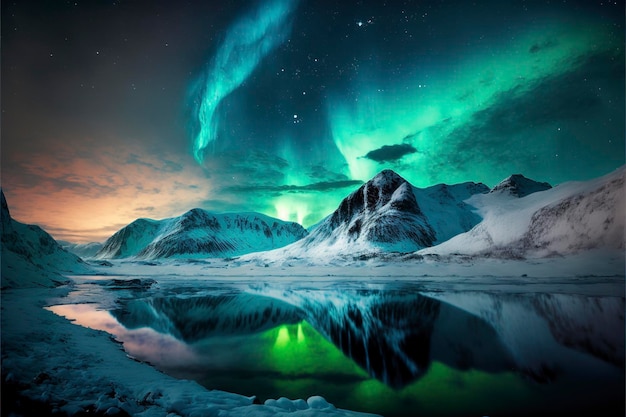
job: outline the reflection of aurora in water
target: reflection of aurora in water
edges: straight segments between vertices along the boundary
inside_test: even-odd
[[[124,301],[121,308],[112,312],[119,322],[106,312],[98,312],[110,322],[103,329],[119,336],[132,355],[151,362],[172,375],[197,380],[209,388],[218,388],[266,398],[281,396],[297,398],[320,394],[339,406],[392,415],[402,415],[396,404],[426,413],[439,411],[453,415],[459,412],[494,413],[515,409],[527,411],[540,410],[549,397],[555,406],[578,407],[570,398],[589,389],[607,404],[622,396],[618,390],[623,384],[623,319],[618,312],[624,308],[624,298],[553,295],[498,295],[483,293],[437,295],[455,301],[456,306],[411,292],[375,291],[271,291],[264,288],[262,296],[245,293],[215,296],[150,298]],[[143,339],[145,344],[132,343],[133,339]],[[72,313],[86,317],[84,311]],[[516,328],[515,320],[525,324]],[[452,394],[454,406],[447,400]]]

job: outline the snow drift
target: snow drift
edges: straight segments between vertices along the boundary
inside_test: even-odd
[[[99,259],[111,259],[133,257],[145,259],[176,257],[227,257],[282,247],[306,236],[306,230],[296,223],[283,221],[258,213],[213,214],[201,209],[193,209],[178,217],[161,220],[139,219],[120,230],[107,240],[95,257]]]
[[[84,273],[89,271],[89,267],[77,256],[66,251],[47,233],[38,226],[22,224],[11,218],[7,203],[3,193],[0,189],[1,209],[1,241],[2,245],[1,254],[1,284],[2,288],[32,287],[37,286],[52,287],[68,281],[62,274]]]

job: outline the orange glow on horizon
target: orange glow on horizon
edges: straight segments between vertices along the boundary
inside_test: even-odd
[[[39,225],[56,239],[75,243],[102,242],[122,227],[138,218],[146,217],[160,219],[179,215],[192,208],[200,206],[211,193],[211,186],[202,170],[192,159],[182,160],[180,156],[148,154],[125,144],[119,147],[109,146],[93,154],[67,146],[54,152],[29,155],[27,161],[20,164],[22,172],[3,172],[3,188],[12,218],[23,223]]]

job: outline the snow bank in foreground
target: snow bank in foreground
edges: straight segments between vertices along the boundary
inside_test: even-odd
[[[3,412],[13,412],[17,415],[39,415],[60,412],[69,415],[129,415],[149,417],[200,416],[353,416],[365,414],[336,409],[320,397],[312,397],[307,400],[269,400],[263,405],[253,403],[254,398],[218,391],[209,391],[192,381],[178,380],[163,374],[146,364],[130,360],[121,347],[105,333],[77,326],[47,310],[42,308],[51,296],[61,296],[65,290],[59,289],[30,289],[4,290],[2,296],[2,373],[3,395]]]

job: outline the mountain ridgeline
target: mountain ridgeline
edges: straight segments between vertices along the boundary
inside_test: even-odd
[[[139,219],[120,230],[107,240],[95,257],[101,259],[111,259],[133,257],[144,259],[179,257],[225,257],[241,255],[247,253],[275,249],[294,242],[304,237],[307,233],[305,229],[297,223],[281,221],[259,213],[214,214],[201,209],[193,209],[178,217],[163,220]]]
[[[322,256],[340,253],[391,252],[411,252],[440,243],[460,233],[466,232],[481,221],[481,217],[474,212],[474,208],[464,202],[473,195],[489,192],[489,188],[483,184],[469,182],[455,185],[441,184],[422,189],[415,187],[392,170],[384,170],[343,200],[335,211],[320,223],[308,236],[285,249],[287,256],[295,256],[299,253],[316,254]]]
[[[566,183],[553,188],[550,184],[529,179],[519,174],[508,177],[491,189],[482,183],[467,182],[453,185],[440,184],[425,188],[415,187],[394,171],[384,170],[343,199],[335,211],[308,232],[296,223],[286,222],[257,213],[214,214],[200,209],[193,209],[179,217],[162,220],[138,219],[109,238],[95,256],[101,259],[132,258],[147,259],[177,257],[230,257],[256,253],[242,258],[272,261],[310,258],[329,259],[335,256],[355,256],[385,253],[405,253],[510,257],[539,257],[571,253],[598,248],[623,249],[624,215],[624,174],[626,170],[623,166],[609,175],[590,181]]]
[[[440,184],[425,188],[416,188],[392,170],[384,170],[345,198],[334,211],[308,233],[301,225],[276,219],[259,213],[236,213],[216,214],[200,209],[191,210],[181,216],[162,220],[138,219],[112,235],[94,255],[100,244],[74,245],[64,242],[61,246],[41,228],[17,222],[11,218],[6,201],[2,192],[2,287],[51,286],[64,282],[63,273],[85,273],[90,267],[71,252],[83,251],[82,256],[103,259],[134,258],[138,259],[240,257],[240,261],[282,262],[291,259],[315,259],[326,264],[334,258],[357,257],[388,253],[415,253],[420,255],[516,258],[535,258],[564,255],[594,250],[616,250],[623,255],[626,205],[625,188],[626,165],[602,177],[584,182],[568,182],[552,188],[549,184],[533,181],[518,174],[510,176],[491,189],[483,184],[470,182],[452,185]]]

